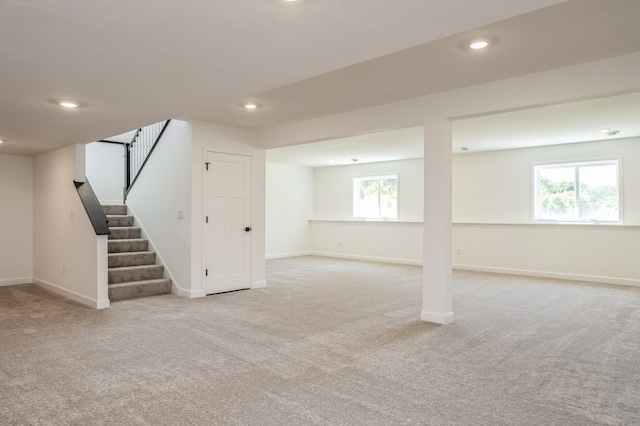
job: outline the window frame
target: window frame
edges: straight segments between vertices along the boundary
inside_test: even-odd
[[[531,211],[531,217],[533,222],[538,223],[545,223],[584,224],[602,224],[619,225],[623,224],[623,163],[622,158],[618,157],[612,158],[603,158],[567,161],[550,161],[534,163],[531,166],[532,186],[532,195],[530,198],[532,202]],[[616,179],[618,194],[617,206],[618,212],[618,220],[577,219],[553,219],[539,218],[540,204],[540,181],[539,170],[547,168],[562,168],[575,167],[574,173],[576,186],[575,195],[576,205],[579,210],[579,171],[581,167],[603,166],[604,165],[617,165],[617,181]]]
[[[374,221],[398,221],[400,216],[399,211],[400,211],[399,202],[399,186],[400,182],[399,173],[387,173],[383,174],[370,174],[359,176],[354,176],[352,180],[353,184],[352,189],[352,219]],[[389,179],[392,178],[396,180],[396,217],[388,217],[380,216],[371,218],[357,215],[356,213],[360,213],[358,208],[359,200],[359,182],[366,180],[378,180]],[[378,187],[378,211],[381,212],[382,210],[380,205],[381,199],[380,184]]]

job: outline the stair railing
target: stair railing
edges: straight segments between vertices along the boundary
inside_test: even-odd
[[[138,129],[130,142],[125,144],[125,186],[123,192],[123,202],[126,203],[126,199],[129,193],[147,162],[151,154],[157,145],[169,124],[171,120],[168,120],[149,125]]]

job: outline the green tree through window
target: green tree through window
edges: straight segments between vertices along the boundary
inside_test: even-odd
[[[618,177],[619,161],[612,161],[590,162],[570,164],[535,166],[536,201],[535,220],[588,221],[603,221],[616,222],[620,221],[619,206],[619,184]]]
[[[354,217],[360,218],[377,219],[397,219],[397,176],[383,176],[359,178],[354,178]]]

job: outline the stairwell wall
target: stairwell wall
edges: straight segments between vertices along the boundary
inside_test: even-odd
[[[94,142],[86,145],[86,175],[97,197],[102,204],[121,204],[123,199],[124,175],[124,150],[123,145],[110,143]]]
[[[34,175],[33,256],[34,265],[33,282],[49,290],[94,308],[108,308],[106,273],[106,260],[100,262],[102,258],[106,259],[107,247],[107,237],[96,235],[75,187],[73,181],[83,179],[84,169],[85,145],[70,145],[60,149],[39,155],[35,159]]]
[[[128,196],[127,203],[131,213],[135,215],[146,236],[164,265],[168,276],[174,282],[174,292],[182,296],[191,297],[191,213],[192,209],[191,190],[191,127],[189,123],[178,120],[172,120]]]
[[[31,283],[33,272],[33,174],[34,162],[33,157],[14,155],[0,155],[0,286]]]

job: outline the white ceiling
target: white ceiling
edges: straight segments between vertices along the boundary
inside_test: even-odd
[[[303,166],[308,167],[325,167],[361,163],[366,163],[424,157],[424,144],[423,127],[415,127],[318,142],[267,150],[266,157],[268,162]],[[357,162],[351,161],[357,158]]]
[[[88,0],[42,1],[4,0],[0,3],[0,138],[11,142],[0,146],[0,153],[35,154],[68,144],[90,142],[169,118],[199,119],[257,129],[514,76],[623,54],[640,50],[640,34],[635,20],[640,14],[640,2],[633,0],[602,1],[598,0],[393,0],[301,0],[292,3],[281,0],[185,0],[180,2],[165,0],[113,1]],[[474,35],[490,35],[499,42],[481,55],[460,48],[460,43]],[[78,100],[83,106],[75,110],[62,110],[50,101],[58,99]],[[237,105],[246,100],[257,100],[265,106],[248,114]]]
[[[458,154],[582,142],[606,139],[640,137],[640,92],[587,100],[457,120],[452,123],[453,137],[453,153]],[[267,162],[313,167],[325,167],[355,163],[351,159],[358,159],[358,163],[364,163],[419,158],[424,154],[423,128],[419,126],[410,128],[267,150]],[[616,136],[605,136],[600,131],[603,127],[619,130]],[[462,151],[461,147],[467,147],[469,151]]]
[[[209,116],[216,116],[219,122],[236,126],[261,129],[446,91],[625,54],[640,50],[640,34],[637,19],[640,14],[640,0],[618,0],[614,2],[598,0],[571,1],[449,36],[444,38],[260,93],[249,98],[264,105],[262,109],[248,115],[233,102],[207,110]],[[477,38],[488,38],[492,40],[490,48],[480,51],[468,49],[469,41]]]
[[[470,152],[530,147],[591,141],[605,139],[627,138],[640,136],[640,92],[633,93],[516,111],[454,121],[453,126],[453,138],[454,152],[460,152],[460,148],[467,146]],[[616,136],[607,136],[599,131],[604,128],[619,130]]]

